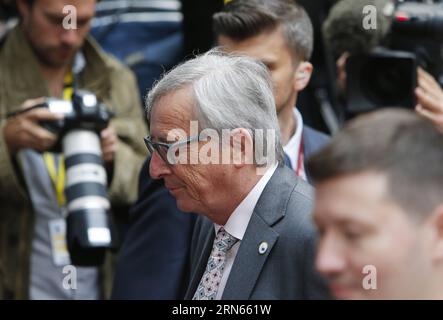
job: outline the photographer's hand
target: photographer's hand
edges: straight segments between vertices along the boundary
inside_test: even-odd
[[[114,160],[115,152],[117,151],[118,143],[118,138],[116,133],[114,129],[110,126],[109,125],[106,129],[102,130],[100,135],[101,137],[101,145],[104,163],[112,163]]]
[[[430,74],[423,70],[424,69],[418,68],[418,86],[415,91],[417,99],[417,104],[416,109],[417,113],[433,122],[439,130],[443,132],[443,90],[434,78]]]
[[[25,110],[44,102],[44,98],[26,100],[21,107],[24,111],[19,113],[7,120],[3,130],[4,138],[11,156],[14,156],[21,148],[32,148],[39,151],[46,151],[54,145],[56,141],[56,136],[39,125],[39,121],[53,121],[63,119],[62,115],[52,113],[46,108],[34,108],[27,111]]]

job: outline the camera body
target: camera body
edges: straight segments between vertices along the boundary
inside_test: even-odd
[[[106,128],[112,115],[105,106],[98,102],[95,94],[82,90],[78,90],[73,93],[72,101],[60,100],[49,98],[43,106],[48,108],[51,112],[64,115],[64,120],[41,122],[42,126],[58,135],[58,142],[52,151],[62,152],[64,156],[66,175],[65,187],[66,205],[68,213],[67,220],[67,242],[72,264],[83,266],[95,266],[103,263],[106,250],[114,247],[115,232],[110,215],[110,204],[107,194],[107,175],[102,158],[100,139],[100,131]]]
[[[91,92],[84,90],[76,90],[73,94],[72,101],[51,98],[47,98],[45,104],[41,106],[48,108],[53,113],[65,115],[62,120],[54,121],[42,121],[40,125],[59,136],[59,141],[51,151],[60,152],[61,150],[61,139],[63,138],[64,134],[73,129],[80,129],[92,131],[97,133],[106,128],[109,122],[112,117],[112,113],[107,110],[106,106],[98,102],[96,96]]]
[[[346,64],[347,82],[346,86],[347,102],[347,110],[350,115],[353,115],[372,111],[378,108],[398,106],[413,109],[416,103],[414,91],[417,85],[417,61],[416,57],[413,53],[402,51],[394,51],[382,48],[378,48],[369,54],[350,55]]]
[[[426,70],[443,86],[443,3],[435,4],[430,4],[410,2],[399,4],[395,12],[391,30],[386,39],[388,47],[394,50],[406,51],[415,54],[418,63],[422,68]]]
[[[367,54],[360,54],[349,57],[346,64],[347,80],[346,99],[347,111],[350,116],[384,107],[397,107],[414,108],[416,104],[414,91],[417,85],[417,67],[420,66],[434,76],[434,78],[443,86],[443,4],[428,4],[412,2],[405,2],[398,5],[392,16],[392,24],[389,32],[378,48]]]

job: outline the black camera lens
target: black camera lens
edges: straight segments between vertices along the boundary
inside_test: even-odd
[[[379,50],[371,53],[351,56],[346,63],[347,81],[346,86],[347,110],[350,115],[373,111],[379,108],[388,107],[397,107],[414,108],[416,103],[414,92],[417,81],[417,68],[416,57],[412,54],[407,52],[384,50]]]
[[[375,61],[371,59],[363,67],[360,76],[362,78],[360,82],[362,84],[361,88],[364,95],[375,105],[389,105],[393,106],[398,105],[403,105],[408,102],[412,88],[411,87],[411,74],[409,66],[409,61],[389,58],[379,59]]]

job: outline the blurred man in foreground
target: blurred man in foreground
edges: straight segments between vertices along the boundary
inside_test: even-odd
[[[443,299],[443,171],[441,166],[443,159],[443,136],[432,124],[410,111],[386,109],[356,119],[332,140],[331,144],[310,159],[308,165],[316,186],[316,199],[314,217],[320,236],[315,267],[329,280],[332,293],[339,299]]]

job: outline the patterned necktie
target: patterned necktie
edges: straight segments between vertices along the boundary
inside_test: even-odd
[[[222,277],[226,260],[226,254],[234,245],[238,240],[227,232],[222,228],[220,228],[215,238],[212,250],[204,274],[194,295],[193,300],[215,300]]]

